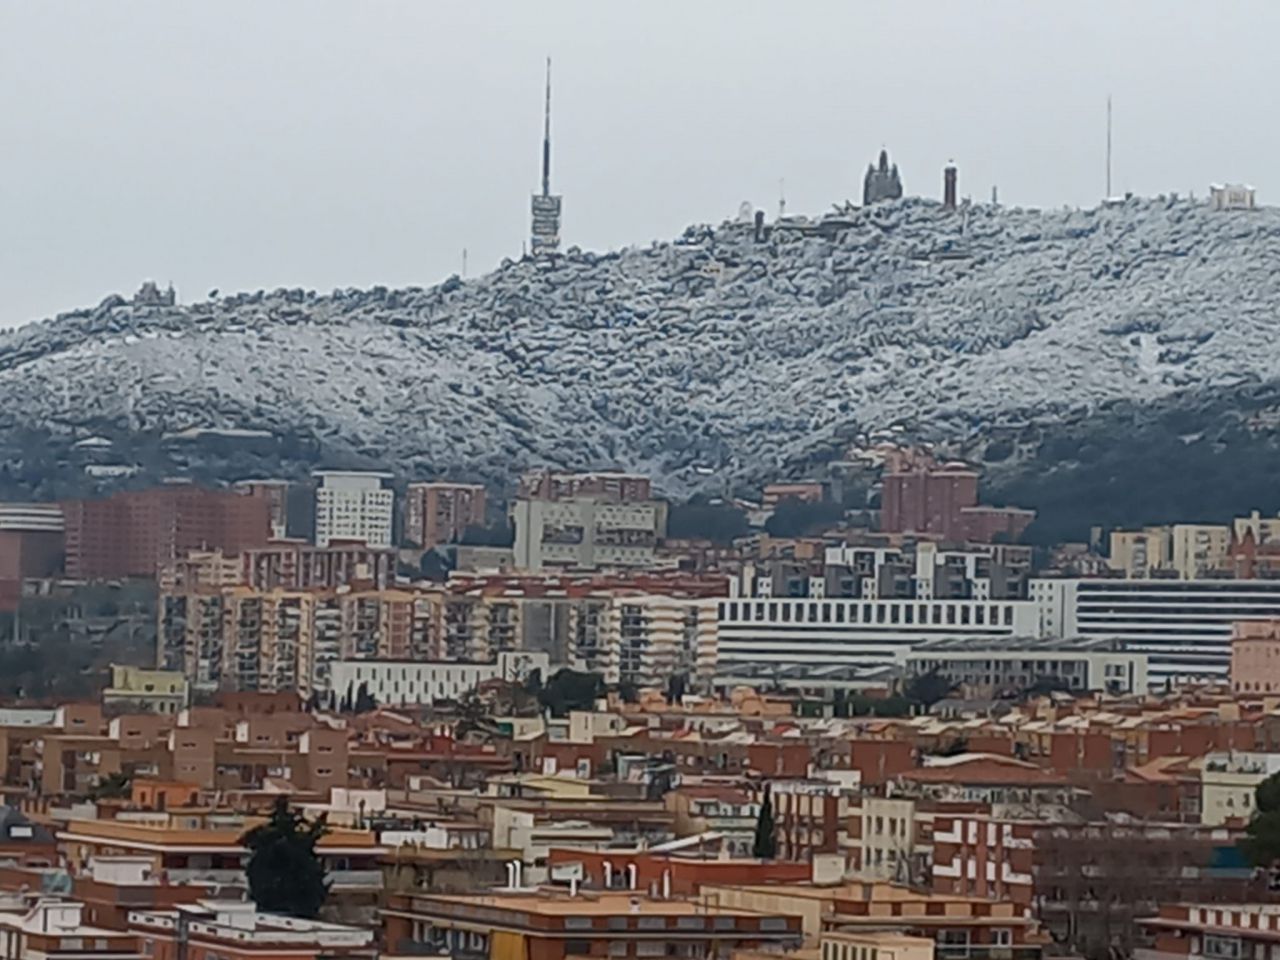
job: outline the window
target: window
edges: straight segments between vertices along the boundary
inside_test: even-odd
[[[995,946],[1010,946],[1012,943],[1012,930],[1009,928],[993,928],[991,932],[992,936],[992,944]]]
[[[1231,937],[1207,934],[1204,938],[1202,954],[1206,957],[1219,958],[1219,960],[1241,960],[1242,954],[1242,945],[1239,937]]]

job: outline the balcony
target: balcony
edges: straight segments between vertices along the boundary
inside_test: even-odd
[[[1042,947],[1038,945],[945,944],[938,942],[935,948],[935,954],[938,960],[1038,960],[1042,955]]]
[[[229,885],[243,885],[247,882],[244,871],[240,869],[189,868],[171,869],[164,870],[170,883],[175,884],[210,883]]]
[[[381,890],[383,885],[383,873],[379,870],[331,870],[326,873],[333,890],[368,890],[372,891]]]

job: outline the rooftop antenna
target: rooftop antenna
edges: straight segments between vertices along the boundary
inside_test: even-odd
[[[546,81],[544,119],[544,131],[542,177],[542,196],[549,196],[550,160],[550,121],[551,99],[551,58],[547,56],[546,65]]]
[[[462,264],[462,271],[461,276],[465,279],[467,275],[467,248],[463,247],[461,256]]]
[[[1106,192],[1105,196],[1108,200],[1112,195],[1112,97],[1108,93],[1106,112]]]
[[[778,220],[784,219],[786,205],[785,196],[785,179],[779,178],[779,193]]]

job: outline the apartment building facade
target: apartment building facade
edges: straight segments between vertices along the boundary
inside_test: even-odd
[[[380,705],[393,706],[429,705],[438,701],[457,701],[487,681],[500,680],[522,685],[535,670],[544,678],[550,675],[549,657],[541,652],[502,652],[492,663],[428,662],[385,660],[340,660],[331,665],[331,687],[340,698],[348,691],[357,691],[363,687]]]
[[[249,548],[265,546],[270,537],[269,504],[264,497],[250,493],[204,489],[188,484],[172,484],[148,490],[119,492],[103,499],[69,501],[62,506],[66,520],[66,573],[76,579],[156,578],[162,567],[195,551],[219,550],[230,556]]]
[[[617,568],[651,568],[655,566],[657,545],[666,532],[667,504],[660,501],[636,501],[614,502],[596,496],[582,496],[572,499],[518,499],[511,506],[511,518],[515,526],[514,562],[517,569],[537,571],[552,567],[586,570]]]
[[[325,547],[336,541],[366,544],[370,548],[388,548],[392,545],[394,493],[386,483],[392,478],[389,473],[346,471],[317,471],[313,475],[319,482],[315,497],[315,544],[320,547]]]
[[[409,483],[406,493],[404,509],[404,543],[424,549],[431,549],[439,545],[459,541],[469,526],[484,526],[486,517],[486,491],[483,485],[439,482]]]
[[[747,665],[880,666],[893,664],[926,640],[942,637],[960,637],[977,640],[995,640],[1036,635],[1037,609],[1031,601],[937,600],[814,598],[789,599],[740,597],[719,601],[715,660],[717,672],[729,672]]]
[[[1129,651],[1147,654],[1150,685],[1157,686],[1194,679],[1227,679],[1230,668],[1234,622],[1280,617],[1280,581],[1215,579],[1188,580],[1172,579],[1043,579],[1032,580],[1030,591],[1038,622],[1035,633],[1043,637],[1120,639]]]

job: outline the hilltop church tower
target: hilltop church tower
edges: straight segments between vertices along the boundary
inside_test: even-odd
[[[878,165],[869,165],[864,180],[863,206],[885,200],[902,198],[903,190],[896,164],[890,165],[887,151],[882,149],[879,155]]]

